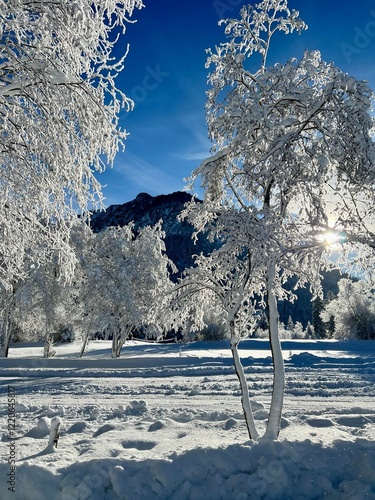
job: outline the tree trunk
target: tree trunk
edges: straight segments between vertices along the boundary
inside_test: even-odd
[[[82,358],[84,353],[86,349],[88,344],[89,330],[87,330],[84,336],[83,342],[81,348],[79,357]]]
[[[45,337],[44,348],[44,358],[50,358],[55,356],[56,352],[53,348],[54,343],[53,338],[54,335],[50,333],[47,333]]]
[[[273,366],[273,388],[271,405],[265,437],[271,439],[277,439],[280,430],[285,384],[285,375],[284,364],[279,336],[279,327],[278,329],[279,316],[277,308],[277,301],[275,293],[275,263],[269,263],[267,274],[267,288],[269,315],[269,336],[272,354]]]
[[[132,330],[132,326],[128,326],[125,331],[119,327],[118,329],[118,333],[114,334],[112,344],[112,358],[119,358],[120,356],[122,347],[127,339],[129,338],[129,335]]]
[[[241,401],[247,428],[250,439],[255,440],[258,438],[259,434],[257,433],[253,416],[250,399],[247,382],[241,362],[239,357],[238,350],[239,337],[235,333],[235,326],[234,321],[230,321],[231,340],[230,341],[231,350],[233,358],[236,374],[239,380],[241,391]]]
[[[119,358],[123,342],[121,342],[121,338],[122,336],[120,327],[118,327],[114,329],[112,341],[112,355],[111,353],[112,358]]]
[[[3,323],[2,328],[2,335],[1,356],[7,358],[8,356],[11,339],[12,331],[12,322],[9,309],[11,308],[8,304],[5,308]]]
[[[7,324],[7,335],[4,352],[4,357],[8,357],[11,340],[12,334],[13,324],[12,320],[8,317]]]
[[[118,346],[118,336],[117,332],[113,332],[112,342],[112,346],[111,357],[113,358],[117,358]]]

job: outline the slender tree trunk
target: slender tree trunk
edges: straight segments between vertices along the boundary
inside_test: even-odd
[[[2,330],[1,347],[1,357],[8,357],[13,327],[13,320],[12,320],[15,304],[15,295],[17,287],[13,285],[10,291],[5,291],[5,306],[4,310]]]
[[[122,333],[121,332],[121,327],[115,327],[114,329],[112,343],[112,355],[111,353],[112,358],[119,358],[123,342],[121,342]]]
[[[250,399],[247,382],[238,352],[238,348],[239,338],[235,332],[235,326],[234,321],[230,321],[230,326],[231,338],[230,343],[236,374],[239,380],[241,391],[241,401],[244,414],[245,420],[249,435],[250,439],[256,440],[259,435],[256,430]]]
[[[44,358],[50,358],[55,356],[56,352],[53,348],[54,343],[53,338],[53,333],[47,333],[45,337],[44,346]]]
[[[284,364],[279,336],[279,327],[278,329],[279,316],[277,308],[277,302],[275,292],[275,262],[269,263],[267,274],[267,288],[269,315],[269,335],[271,347],[273,363],[273,387],[271,405],[265,437],[272,439],[277,439],[280,430],[285,384],[285,375]]]
[[[83,341],[81,348],[79,357],[82,358],[85,351],[88,345],[89,330],[88,329],[85,333]]]
[[[4,353],[4,357],[8,358],[9,351],[12,335],[13,325],[13,321],[12,321],[9,316],[7,319],[7,333],[6,342],[4,348],[5,348]]]
[[[1,351],[1,356],[7,358],[9,353],[10,341],[11,343],[12,327],[13,323],[11,319],[10,310],[10,305],[6,305],[4,313],[4,317],[2,326]]]
[[[116,329],[113,333],[112,342],[112,349],[111,356],[112,358],[116,358],[118,357],[117,352],[118,354],[118,343],[119,337]]]
[[[132,327],[130,326],[128,326],[125,331],[126,332],[121,333],[120,337],[119,338],[117,347],[118,355],[117,357],[119,358],[121,353],[122,346],[124,345],[126,340],[128,340],[131,330],[132,332]]]
[[[120,358],[122,348],[125,341],[125,339],[122,334],[120,334],[118,339],[117,348],[117,358]]]

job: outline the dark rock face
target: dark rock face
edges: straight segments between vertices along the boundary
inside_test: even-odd
[[[193,264],[193,255],[201,252],[208,253],[214,247],[206,239],[200,236],[196,245],[192,239],[194,227],[186,221],[179,221],[178,217],[184,208],[185,204],[192,200],[192,196],[185,192],[177,192],[170,194],[153,197],[146,193],[141,193],[133,200],[121,205],[111,205],[104,211],[92,213],[91,226],[94,232],[98,232],[110,226],[124,226],[134,221],[135,231],[148,225],[154,226],[162,218],[162,227],[166,234],[165,238],[166,252],[168,256],[174,263],[179,271],[178,275]],[[201,203],[200,199],[195,202]]]

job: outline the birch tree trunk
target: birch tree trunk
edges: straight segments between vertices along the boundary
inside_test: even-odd
[[[121,335],[121,330],[116,328],[113,333],[112,344],[112,355],[111,353],[112,358],[118,358],[120,357],[121,343],[120,345]]]
[[[133,327],[129,326],[124,330],[126,331],[122,330],[119,326],[119,332],[117,336],[116,343],[116,347],[115,356],[112,354],[112,358],[113,357],[119,358],[121,353],[122,348],[125,342],[129,337],[132,328]],[[115,352],[112,349],[112,353]]]
[[[44,343],[44,352],[43,357],[46,358],[50,358],[55,356],[56,352],[53,348],[54,344],[54,333],[46,333]]]
[[[239,381],[241,390],[241,401],[247,428],[250,439],[255,440],[259,437],[255,425],[250,399],[247,382],[238,352],[238,348],[239,338],[235,331],[235,325],[234,321],[230,321],[230,328],[231,336],[230,343],[232,355],[234,363],[235,371]]]
[[[1,356],[7,358],[8,356],[11,338],[12,328],[12,322],[10,318],[9,309],[7,306],[4,313],[3,325],[2,323],[1,354]]]
[[[8,357],[11,339],[12,338],[13,322],[12,320],[8,315],[7,320],[7,332],[6,341],[4,347],[4,357]]]
[[[1,356],[7,358],[8,356],[11,339],[12,333],[13,324],[12,317],[12,310],[14,303],[14,297],[15,291],[13,288],[12,294],[8,301],[8,293],[5,298],[6,304],[4,310],[2,325],[1,340]]]
[[[268,266],[267,275],[267,289],[269,313],[269,336],[272,354],[273,366],[273,387],[271,405],[268,422],[265,434],[265,437],[271,439],[277,439],[280,429],[285,383],[285,375],[284,364],[279,336],[279,329],[278,327],[279,317],[275,292],[275,263],[271,262]]]
[[[81,348],[79,357],[82,358],[85,351],[88,345],[89,334],[89,330],[87,330],[84,335],[84,336]]]

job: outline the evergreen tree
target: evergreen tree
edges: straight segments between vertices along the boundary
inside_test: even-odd
[[[313,300],[312,307],[312,323],[314,331],[315,337],[319,339],[324,338],[326,335],[325,326],[321,316],[321,314],[324,310],[324,303],[322,299],[318,296]]]
[[[308,322],[306,329],[306,338],[313,338],[313,330],[312,326],[310,322]]]
[[[286,329],[290,332],[292,332],[294,329],[294,323],[291,316],[289,315],[287,323],[287,325]]]

